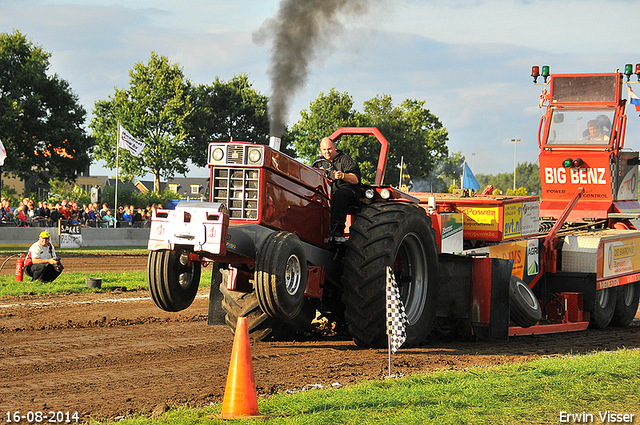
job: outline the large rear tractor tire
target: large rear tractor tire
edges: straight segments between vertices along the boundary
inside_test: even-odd
[[[223,298],[222,307],[225,313],[225,322],[234,334],[238,317],[246,317],[250,338],[259,341],[272,339],[277,340],[283,340],[292,339],[310,329],[311,322],[315,317],[316,311],[306,299],[296,316],[287,320],[271,317],[261,309],[256,292],[247,293],[227,290],[228,271],[221,269],[222,282],[218,285]]]
[[[607,327],[610,323],[614,314],[616,306],[616,288],[604,288],[596,291],[595,308],[593,312],[591,312],[590,327],[599,329]]]
[[[431,220],[418,205],[405,202],[380,202],[363,207],[350,229],[350,237],[346,244],[346,252],[343,260],[344,270],[342,281],[344,289],[342,299],[346,307],[345,314],[349,331],[357,345],[365,347],[383,347],[387,345],[386,324],[386,266],[393,268],[407,317],[405,348],[423,344],[430,333],[436,311],[438,274],[439,270],[437,246]]]
[[[616,287],[616,304],[613,316],[610,324],[614,326],[628,326],[634,319],[638,309],[640,298],[640,281],[622,286]]]
[[[190,306],[194,299],[198,289],[201,273],[201,262],[189,260],[189,250],[178,249],[174,250],[150,251],[148,259],[148,267],[147,280],[152,299],[158,307],[165,311],[174,312],[183,310]]]

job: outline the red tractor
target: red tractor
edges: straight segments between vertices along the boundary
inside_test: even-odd
[[[326,241],[329,234],[330,204],[330,184],[323,172],[305,165],[268,146],[239,142],[209,144],[208,161],[211,168],[210,202],[179,202],[174,210],[158,210],[153,215],[149,244],[148,281],[153,299],[160,308],[169,311],[179,311],[189,306],[196,295],[202,265],[213,262],[214,268],[208,322],[215,323],[221,309],[227,324],[233,328],[239,316],[247,317],[251,336],[257,339],[273,336],[284,338],[308,328],[318,312],[340,323],[346,324],[356,343],[363,346],[384,346],[387,341],[385,329],[385,270],[388,265],[394,269],[407,315],[407,345],[419,345],[428,337],[435,317],[438,298],[440,251],[431,219],[419,204],[419,199],[389,186],[382,185],[389,143],[376,128],[341,128],[330,137],[334,140],[348,134],[373,135],[382,143],[375,184],[361,186],[361,207],[353,213],[348,242],[330,250]],[[511,269],[504,266],[507,281]],[[511,264],[502,259],[496,263]]]
[[[640,259],[635,249],[640,237],[629,220],[640,215],[640,205],[637,200],[637,152],[622,152],[625,123],[620,74],[551,76],[549,93],[541,98],[549,104],[540,126],[542,203],[537,196],[509,196],[419,193],[405,193],[383,183],[389,143],[376,128],[339,128],[331,137],[334,141],[345,135],[373,135],[381,144],[375,183],[361,186],[360,206],[348,217],[348,242],[329,248],[330,183],[323,173],[295,160],[272,147],[243,142],[211,143],[207,151],[211,182],[208,202],[180,201],[174,210],[154,211],[149,240],[148,282],[154,302],[165,311],[177,311],[187,308],[196,296],[202,265],[213,265],[208,324],[225,323],[233,329],[238,317],[246,317],[252,338],[288,338],[308,328],[318,313],[346,327],[358,346],[381,347],[387,344],[385,324],[385,268],[392,267],[408,318],[406,346],[421,345],[433,330],[439,334],[455,332],[486,339],[506,339],[511,335],[580,330],[589,326],[626,325],[634,318],[640,292]],[[590,120],[608,118],[608,141],[583,142]],[[607,93],[604,99],[590,92]]]

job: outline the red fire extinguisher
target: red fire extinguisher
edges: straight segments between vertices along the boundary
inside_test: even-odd
[[[18,258],[16,263],[15,276],[15,280],[18,281],[23,281],[23,271],[24,263],[25,259],[23,254],[20,254]]]

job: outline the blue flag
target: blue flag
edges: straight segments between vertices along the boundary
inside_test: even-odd
[[[478,182],[473,174],[471,170],[468,166],[466,162],[464,163],[463,180],[462,188],[480,190],[480,186]]]

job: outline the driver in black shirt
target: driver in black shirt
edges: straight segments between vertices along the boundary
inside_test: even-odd
[[[341,151],[337,149],[335,143],[328,137],[324,137],[320,143],[320,150],[322,155],[315,160],[312,166],[316,168],[324,169],[328,178],[332,181],[332,188],[331,201],[332,209],[329,241],[343,237],[347,212],[350,206],[359,206],[359,190],[361,179],[361,173],[358,163]]]

